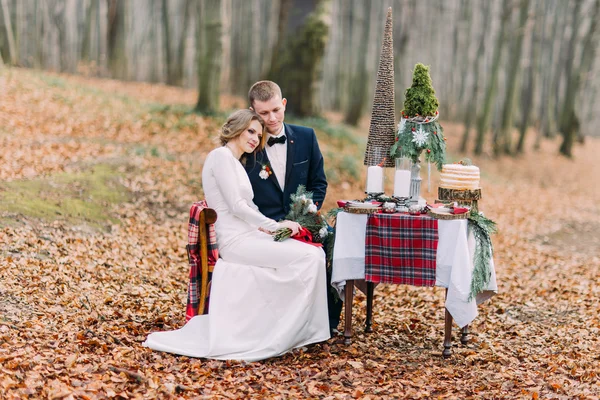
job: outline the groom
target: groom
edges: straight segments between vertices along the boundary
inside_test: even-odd
[[[307,191],[313,192],[313,200],[319,210],[325,198],[327,186],[323,165],[323,159],[313,128],[284,124],[284,117],[287,99],[283,98],[280,87],[272,81],[259,81],[251,87],[248,95],[251,108],[263,118],[267,131],[267,144],[262,152],[257,153],[256,158],[249,157],[245,166],[254,192],[254,202],[263,214],[278,221],[284,218],[290,209],[290,195],[296,192],[299,185],[304,185]],[[342,306],[342,301],[335,298],[329,286],[331,277],[328,271],[328,287],[327,294],[330,330],[332,330],[332,336],[339,323]],[[273,174],[260,173],[268,167]]]

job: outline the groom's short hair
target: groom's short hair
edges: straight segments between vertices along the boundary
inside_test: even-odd
[[[264,102],[269,100],[277,95],[282,99],[282,93],[280,87],[276,83],[267,80],[263,80],[253,84],[249,91],[248,96],[251,107],[256,100]]]

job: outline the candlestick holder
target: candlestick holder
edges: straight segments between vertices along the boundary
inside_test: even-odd
[[[418,160],[412,164],[411,171],[410,194],[410,204],[417,204],[422,205],[426,204],[425,200],[420,196],[422,179],[420,176],[421,165],[420,164],[420,159],[416,159]]]

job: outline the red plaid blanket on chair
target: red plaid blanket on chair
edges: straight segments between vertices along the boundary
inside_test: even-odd
[[[199,239],[199,220],[201,211],[208,207],[206,201],[200,201],[193,204],[190,210],[190,215],[188,227],[188,242],[187,249],[190,268],[188,290],[186,313],[186,321],[199,314],[201,275],[201,259]],[[216,241],[216,236],[214,226],[210,224],[207,231],[208,237],[208,264],[214,266],[219,256]],[[208,311],[208,295],[211,291],[208,290],[204,309],[200,313],[205,315]],[[210,289],[210,282],[213,274],[209,272],[208,280]]]
[[[406,284],[418,286],[434,286],[436,278],[436,255],[438,243],[438,223],[436,219],[425,216],[420,216],[385,214],[371,214],[368,218],[365,248],[365,280],[370,282],[383,283]]]

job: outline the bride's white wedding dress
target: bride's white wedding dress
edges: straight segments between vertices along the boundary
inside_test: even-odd
[[[220,257],[214,268],[208,315],[195,316],[183,328],[173,331],[151,333],[143,345],[157,350],[194,357],[256,361],[280,355],[292,349],[308,344],[323,341],[330,337],[327,309],[325,257],[322,249],[291,239],[280,242],[273,241],[271,235],[258,231],[259,227],[272,231],[278,228],[279,224],[260,213],[254,204],[252,187],[243,167],[226,146],[211,151],[205,161],[202,174],[203,188],[208,205],[216,210],[218,217],[215,226]]]

